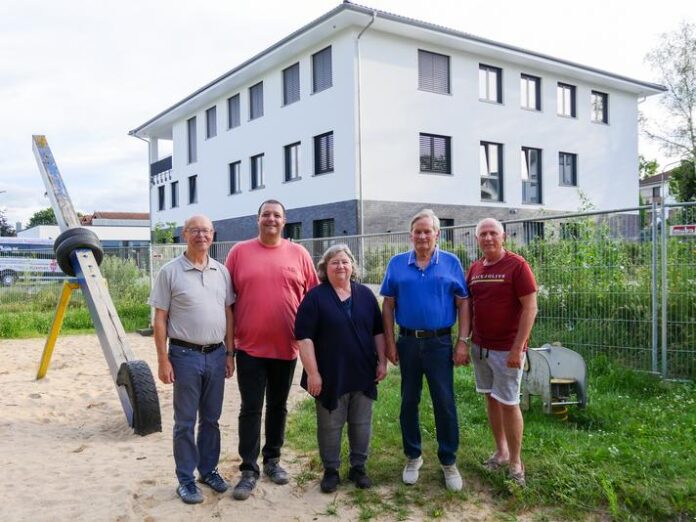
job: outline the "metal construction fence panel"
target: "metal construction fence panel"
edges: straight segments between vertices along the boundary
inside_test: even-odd
[[[587,356],[603,356],[635,369],[653,372],[672,378],[696,378],[696,239],[694,227],[683,226],[696,224],[696,204],[684,204],[661,207],[639,207],[608,212],[591,212],[505,221],[507,248],[525,256],[537,278],[539,311],[529,346],[539,346],[547,342],[558,342]],[[178,244],[139,249],[107,249],[102,271],[111,288],[116,288],[115,302],[124,297],[145,300],[152,280],[162,266],[185,250],[185,245]],[[359,262],[362,282],[379,286],[391,256],[410,249],[409,232],[297,240],[308,250],[316,264],[329,246],[340,243],[347,244]],[[62,278],[36,272],[0,288],[1,311],[55,306]],[[475,234],[475,224],[441,229],[440,247],[457,255],[465,269],[479,256]],[[211,246],[211,256],[223,263],[234,242],[217,242]],[[78,291],[70,306],[85,306]],[[0,262],[7,261],[9,254],[0,252]],[[34,256],[51,261],[52,257],[44,253]],[[136,282],[139,290],[135,293],[128,286]]]

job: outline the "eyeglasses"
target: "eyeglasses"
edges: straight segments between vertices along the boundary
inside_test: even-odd
[[[213,233],[213,229],[207,228],[190,228],[189,227],[188,232],[193,235],[205,235],[207,236],[212,234]]]

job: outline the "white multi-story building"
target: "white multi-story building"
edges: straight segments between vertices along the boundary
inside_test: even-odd
[[[345,2],[131,131],[150,142],[152,224],[175,221],[179,226],[193,213],[205,213],[214,220],[218,241],[254,236],[256,208],[266,199],[279,199],[287,206],[288,235],[299,238],[407,229],[410,216],[423,207],[433,208],[446,226],[470,223],[483,216],[536,215],[543,212],[577,211],[586,197],[599,210],[635,206],[638,199],[638,99],[665,90],[660,86],[423,22]],[[172,140],[172,156],[159,158],[159,140]]]

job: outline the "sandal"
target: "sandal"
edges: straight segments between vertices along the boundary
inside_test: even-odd
[[[507,461],[501,461],[497,460],[496,456],[493,455],[487,459],[483,464],[484,468],[490,471],[497,471],[503,467],[508,465],[510,463]]]
[[[524,464],[520,471],[515,472],[509,471],[509,479],[523,489],[526,485],[525,472]]]

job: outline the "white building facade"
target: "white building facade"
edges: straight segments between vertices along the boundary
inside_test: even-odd
[[[446,226],[472,223],[485,216],[505,217],[576,211],[588,199],[598,209],[633,207],[638,199],[638,98],[662,92],[662,87],[391,14],[344,3],[130,132],[150,142],[151,186],[151,224],[174,222],[180,227],[188,216],[203,212],[214,221],[219,241],[253,237],[257,207],[265,199],[278,199],[287,206],[288,235],[299,238],[405,230],[410,216],[425,206],[433,208]],[[172,157],[159,158],[159,140],[172,140]]]

